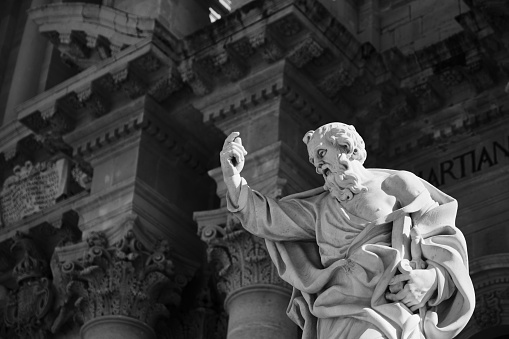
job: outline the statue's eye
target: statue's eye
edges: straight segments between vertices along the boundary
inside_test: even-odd
[[[318,150],[317,153],[319,158],[323,158],[326,155],[327,151],[328,150],[322,149]]]

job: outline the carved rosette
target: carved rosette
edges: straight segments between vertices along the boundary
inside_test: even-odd
[[[157,242],[154,251],[148,251],[136,238],[133,231],[128,231],[120,241],[110,246],[106,237],[103,233],[93,232],[87,240],[88,249],[81,260],[65,262],[59,266],[65,297],[65,302],[59,316],[61,323],[65,322],[66,313],[75,311],[75,319],[82,323],[101,316],[116,315],[127,316],[144,322],[153,328],[159,317],[169,317],[169,311],[167,306],[177,306],[180,302],[180,293],[187,280],[182,276],[175,274],[173,262],[170,258],[170,248],[166,241]]]
[[[45,321],[45,318],[52,306],[54,293],[51,282],[48,278],[48,273],[47,264],[42,258],[40,253],[31,239],[19,233],[14,237],[15,241],[11,248],[12,251],[21,249],[22,254],[22,258],[13,269],[12,273],[17,282],[18,287],[7,295],[4,317],[6,326],[12,328],[20,339],[45,338],[48,332],[49,326],[49,321]]]
[[[267,284],[280,286],[289,288],[289,285],[280,278],[274,266],[268,253],[263,239],[252,235],[243,229],[235,217],[229,215],[227,219],[227,226],[223,227],[219,225],[210,225],[203,228],[201,233],[201,237],[208,245],[208,259],[213,265],[219,277],[218,285],[218,289],[227,296],[236,291],[244,287],[261,284]]]

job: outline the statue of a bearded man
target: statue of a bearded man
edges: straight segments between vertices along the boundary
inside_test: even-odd
[[[350,339],[399,338],[410,339],[425,338],[440,339],[455,337],[467,323],[474,310],[475,302],[474,290],[468,271],[468,262],[465,238],[455,224],[457,201],[410,172],[381,169],[367,169],[363,165],[367,155],[364,142],[353,126],[340,123],[330,123],[306,134],[303,139],[308,151],[310,161],[326,182],[322,187],[276,200],[266,197],[250,188],[240,174],[244,166],[245,150],[236,131],[228,136],[221,153],[221,163],[224,179],[228,189],[227,197],[228,209],[239,218],[244,228],[255,235],[264,238],[271,257],[281,277],[294,287],[287,315],[303,329],[303,338],[339,338]]]

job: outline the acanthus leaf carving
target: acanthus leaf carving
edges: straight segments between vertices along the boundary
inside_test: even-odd
[[[75,319],[82,323],[94,318],[107,315],[121,315],[131,317],[144,322],[153,327],[160,317],[168,318],[170,314],[167,306],[177,306],[180,302],[180,294],[183,287],[187,282],[186,278],[176,273],[167,241],[160,241],[156,243],[152,251],[147,250],[139,241],[130,229],[121,240],[110,246],[105,234],[93,231],[87,240],[88,248],[82,259],[60,263],[59,267],[66,296],[61,309],[61,322],[65,322],[65,312],[75,308]]]
[[[286,287],[290,286],[280,278],[271,260],[266,248],[264,240],[254,236],[243,229],[237,219],[231,215],[228,215],[226,225],[207,225],[201,229],[201,237],[208,245],[208,260],[213,266],[218,276],[218,290],[226,295],[244,287],[259,284],[270,284]]]

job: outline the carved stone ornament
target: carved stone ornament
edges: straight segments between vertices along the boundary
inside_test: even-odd
[[[180,304],[180,293],[182,288],[186,283],[186,279],[182,276],[175,274],[173,262],[170,258],[170,249],[167,241],[161,241],[157,243],[153,251],[147,250],[136,237],[130,229],[121,240],[110,246],[104,233],[92,232],[87,240],[88,248],[81,260],[70,261],[59,264],[59,269],[62,279],[62,285],[65,295],[65,301],[57,320],[55,326],[65,322],[71,312],[75,312],[74,317],[80,324],[101,316],[118,315],[126,316],[142,321],[153,328],[159,317],[169,317],[169,311],[166,306],[174,306]]]
[[[210,81],[209,80],[194,59],[189,59],[184,61],[179,65],[178,69],[181,75],[184,82],[188,84],[196,95],[201,96],[210,93],[211,89]]]
[[[258,237],[252,235],[243,229],[234,216],[228,216],[226,228],[219,225],[211,225],[207,226],[202,229],[201,237],[208,245],[208,260],[214,267],[219,276],[218,289],[227,295],[243,287],[258,284],[269,284],[289,287],[289,285],[280,278],[271,260],[266,248],[264,240]]]
[[[45,322],[45,317],[48,313],[53,303],[53,295],[54,293],[51,282],[48,278],[48,273],[47,264],[43,259],[32,240],[18,233],[15,237],[15,243],[11,246],[11,251],[20,248],[23,253],[22,258],[13,269],[12,273],[17,282],[18,287],[9,293],[7,297],[5,309],[5,322],[8,327],[13,328],[15,333],[22,339],[41,338],[45,338],[49,327],[49,320]]]
[[[476,307],[474,313],[473,318],[478,327],[482,329],[493,327],[500,325],[502,320],[501,315],[503,311],[501,304],[501,300],[509,300],[509,288],[497,290],[477,296],[476,301]]]
[[[304,66],[308,63],[315,58],[319,57],[325,51],[320,45],[312,36],[308,36],[288,53],[288,58],[296,67],[300,68]]]
[[[318,88],[328,97],[333,97],[337,95],[341,89],[351,86],[355,79],[350,72],[346,67],[340,66],[327,76],[318,84]]]
[[[69,164],[68,159],[61,159],[55,162],[42,162],[34,165],[28,160],[24,166],[16,166],[14,169],[14,174],[5,180],[0,196],[0,203],[3,222],[8,225],[19,221],[25,217],[41,211],[55,204],[58,199],[66,193],[68,186]]]

